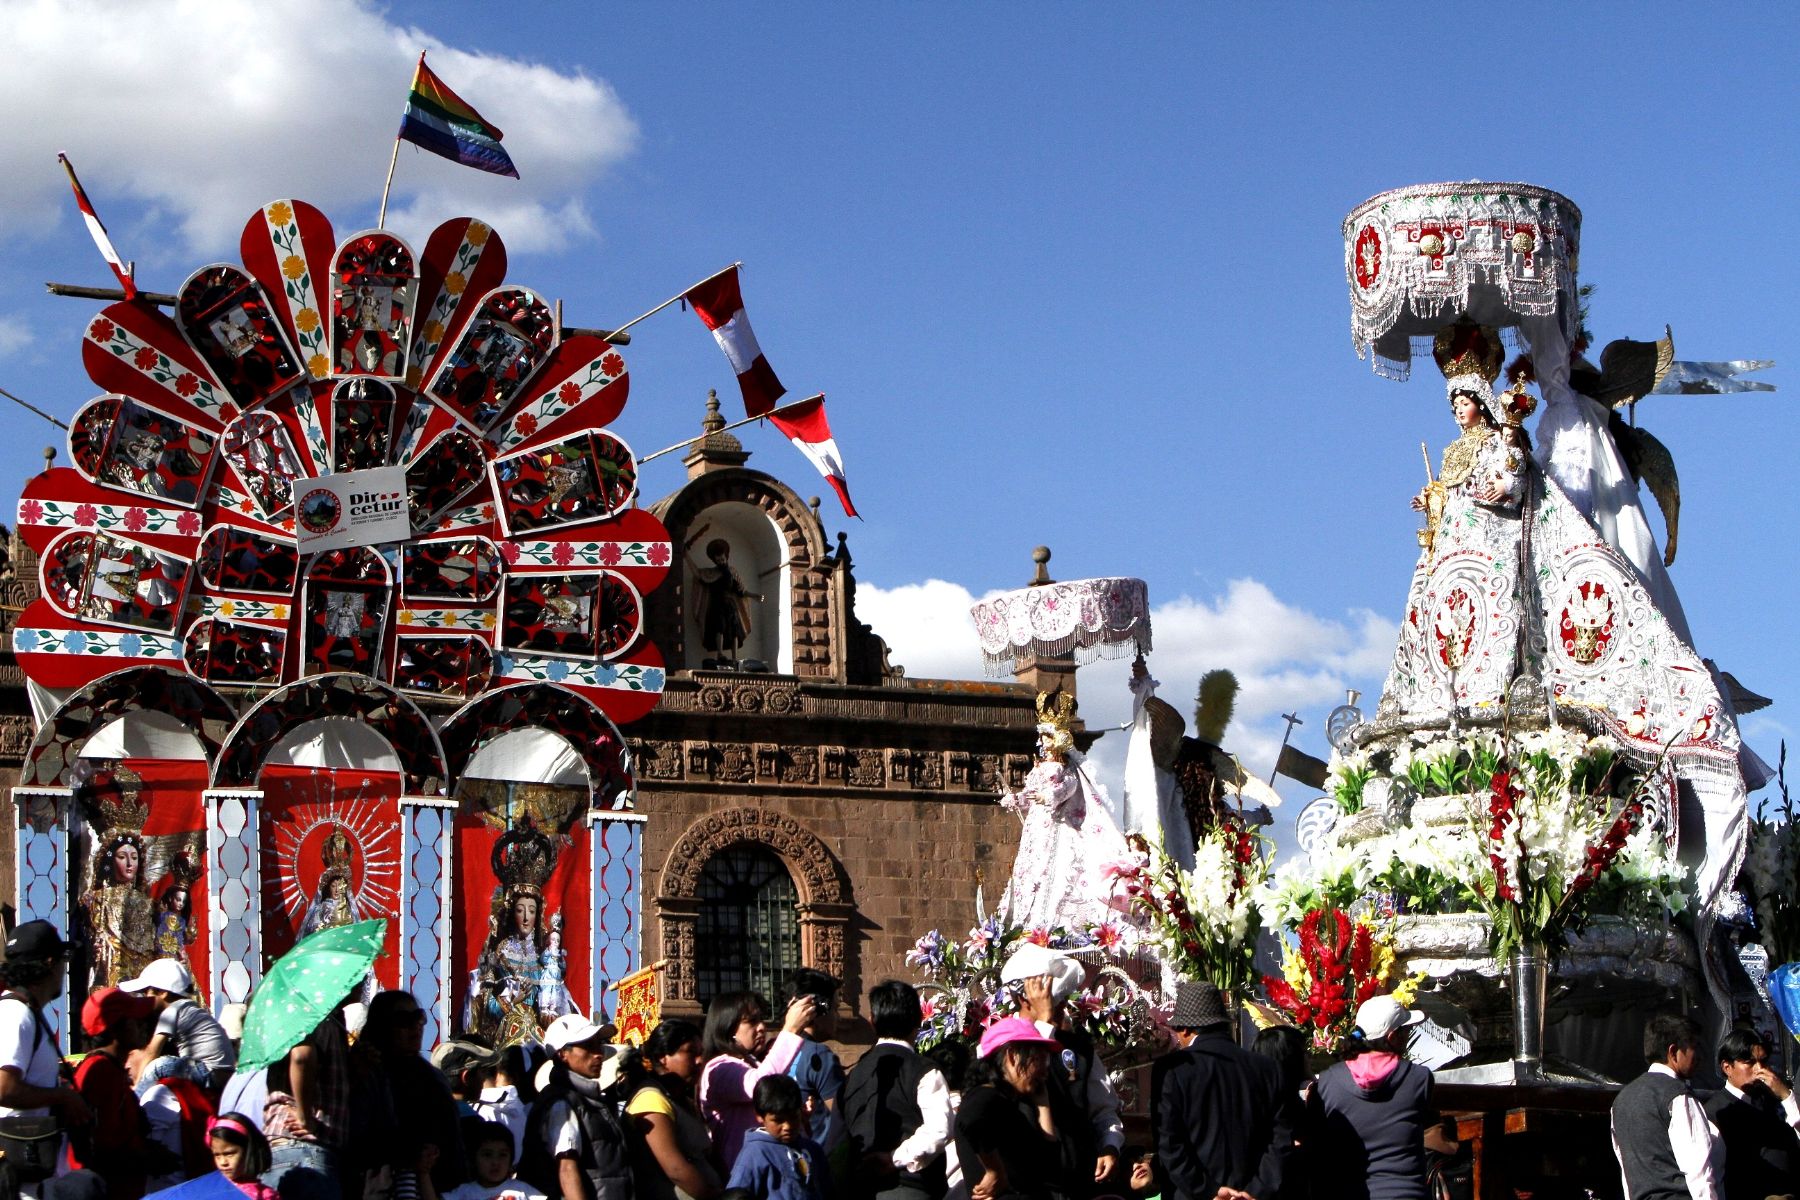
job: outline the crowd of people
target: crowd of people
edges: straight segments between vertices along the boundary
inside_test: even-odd
[[[57,1197],[215,1194],[229,1187],[255,1200],[1045,1200],[1164,1196],[1174,1200],[1433,1200],[1457,1194],[1457,1148],[1434,1110],[1432,1073],[1403,1055],[1415,1013],[1386,995],[1363,1002],[1342,1059],[1309,1078],[1305,1042],[1296,1029],[1272,1027],[1240,1046],[1232,1012],[1210,983],[1178,984],[1170,1022],[1176,1046],[1152,1066],[1149,1146],[1128,1148],[1118,1098],[1091,1040],[1067,1018],[1082,968],[1058,952],[1023,946],[1002,972],[1023,997],[1018,1013],[991,1020],[972,1049],[955,1040],[918,1050],[923,1004],[911,984],[885,980],[867,995],[875,1042],[847,1071],[831,1047],[839,984],[816,970],[797,971],[777,1029],[766,998],[746,991],[713,998],[702,1023],[665,1018],[635,1050],[618,1046],[612,1025],[571,1012],[554,1020],[532,1048],[457,1037],[424,1054],[425,1013],[409,992],[354,989],[308,1034],[270,1065],[237,1069],[238,1039],[194,999],[193,980],[176,960],[154,960],[122,985],[92,990],[78,1006],[85,1051],[70,1071],[43,1014],[62,989],[69,947],[48,922],[28,921],[8,936],[0,982],[0,1194]],[[1699,1027],[1689,1018],[1658,1017],[1646,1029],[1647,1074],[1622,1089],[1613,1110],[1613,1142],[1630,1200],[1755,1200],[1793,1194],[1800,1153],[1800,1100],[1769,1065],[1769,1048],[1750,1033],[1732,1033],[1718,1052],[1726,1087],[1703,1102],[1687,1084],[1699,1060]]]

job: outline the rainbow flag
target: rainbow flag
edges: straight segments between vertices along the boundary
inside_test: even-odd
[[[500,143],[504,134],[485,120],[432,72],[421,54],[398,135],[399,139],[409,141],[431,152],[483,171],[518,178],[518,172]]]

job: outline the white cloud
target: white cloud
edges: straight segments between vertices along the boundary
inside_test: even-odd
[[[904,666],[910,678],[974,679],[984,677],[983,660],[968,610],[980,599],[962,585],[938,579],[886,589],[858,581],[855,601],[858,618],[886,641],[891,650],[890,661]]]
[[[8,357],[30,346],[34,340],[34,335],[23,319],[17,317],[0,315],[0,358]]]
[[[0,9],[9,38],[0,53],[0,108],[11,116],[0,136],[0,156],[11,168],[0,176],[0,237],[38,234],[75,211],[54,155],[67,151],[103,218],[118,212],[121,197],[149,206],[143,221],[108,223],[115,243],[126,258],[186,260],[192,253],[229,254],[248,215],[271,198],[295,196],[316,204],[340,221],[357,219],[348,206],[366,207],[372,220],[414,64],[422,49],[445,82],[501,130],[522,179],[496,178],[402,145],[389,225],[414,240],[444,219],[473,211],[505,215],[509,248],[549,250],[594,234],[593,221],[572,196],[635,148],[637,126],[605,82],[506,57],[455,49],[359,0],[150,0],[126,5],[97,0],[5,0]],[[178,226],[187,245],[156,247],[139,230]]]
[[[1152,608],[1155,649],[1149,660],[1153,675],[1161,681],[1160,694],[1187,718],[1200,675],[1220,666],[1235,671],[1241,687],[1226,742],[1252,772],[1266,778],[1281,744],[1284,712],[1298,713],[1307,724],[1295,737],[1323,750],[1322,719],[1353,687],[1365,692],[1364,709],[1371,712],[1395,646],[1397,625],[1370,612],[1357,610],[1340,619],[1322,616],[1282,600],[1261,582],[1240,578],[1211,600],[1181,596]],[[968,609],[980,599],[960,584],[935,579],[888,589],[858,582],[857,614],[891,646],[891,658],[915,678],[977,678],[983,669]],[[1116,728],[1130,719],[1129,660],[1102,660],[1080,670],[1081,713],[1090,728]],[[1110,734],[1095,746],[1096,773],[1113,789],[1123,771],[1124,738]],[[1284,784],[1289,795],[1303,799],[1303,786]]]

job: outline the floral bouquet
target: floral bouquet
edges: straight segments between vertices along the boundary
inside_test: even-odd
[[[1668,878],[1666,849],[1645,825],[1647,781],[1666,777],[1657,772],[1636,780],[1624,772],[1609,738],[1584,739],[1563,729],[1519,738],[1498,761],[1484,793],[1471,804],[1470,827],[1481,853],[1468,884],[1479,906],[1490,918],[1490,949],[1499,959],[1533,942],[1554,953],[1591,915],[1597,895],[1636,887],[1637,902],[1669,912],[1686,906],[1679,872]]]
[[[922,1025],[917,1043],[922,1050],[956,1038],[973,1044],[990,1019],[1018,1012],[1023,1001],[1020,987],[999,983],[1004,962],[1019,945],[1028,941],[1100,965],[1095,983],[1068,999],[1067,1010],[1074,1025],[1091,1036],[1107,1058],[1160,1045],[1162,1038],[1161,1013],[1126,971],[1130,939],[1117,924],[1107,923],[1082,929],[1025,927],[1006,923],[997,913],[983,917],[964,941],[956,942],[934,929],[918,939],[904,961],[924,972]]]
[[[1410,1004],[1423,975],[1412,976],[1390,987],[1396,964],[1392,939],[1364,918],[1351,919],[1340,907],[1324,906],[1309,910],[1299,924],[1297,942],[1284,948],[1281,977],[1263,976],[1262,983],[1269,1002],[1309,1036],[1313,1050],[1334,1053],[1351,1032],[1357,1007],[1373,996],[1390,991],[1401,1004]]]
[[[1270,859],[1259,836],[1238,820],[1228,819],[1219,821],[1196,845],[1195,868],[1188,872],[1137,834],[1127,838],[1133,853],[1105,869],[1117,892],[1146,923],[1145,940],[1156,947],[1163,961],[1181,978],[1208,980],[1224,991],[1242,995],[1255,978],[1253,959],[1262,921],[1258,898],[1270,872]]]

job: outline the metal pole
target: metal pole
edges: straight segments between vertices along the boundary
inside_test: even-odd
[[[819,393],[805,399],[781,406],[767,413],[742,419],[726,425],[715,431],[711,431],[695,436],[641,457],[637,460],[640,465],[651,460],[691,445],[709,436],[714,432],[725,432],[771,416],[782,414],[806,404],[823,399],[823,393]]]

